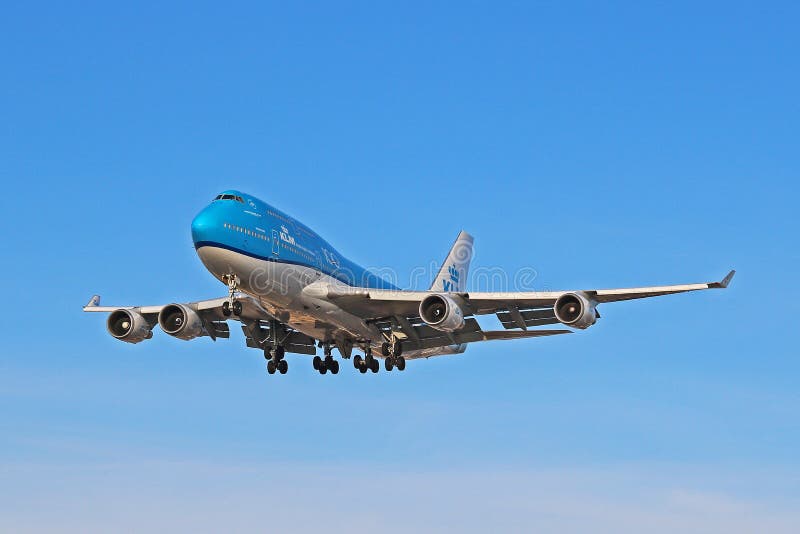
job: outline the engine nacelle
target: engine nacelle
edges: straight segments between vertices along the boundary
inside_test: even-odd
[[[437,294],[426,297],[420,304],[419,309],[420,316],[425,323],[438,330],[448,332],[453,332],[462,328],[465,324],[463,312],[458,304],[449,296],[441,294]]]
[[[202,321],[198,314],[190,308],[182,304],[171,304],[164,307],[158,315],[158,321],[160,326],[165,333],[184,340],[190,340],[200,336],[204,335],[205,331]]]
[[[107,319],[107,329],[110,334],[117,339],[130,343],[138,343],[144,340],[152,338],[152,331],[151,326],[142,315],[132,310],[119,309],[112,312]]]
[[[571,327],[581,329],[585,329],[595,324],[598,316],[596,309],[596,303],[591,300],[582,292],[566,293],[560,296],[556,301],[554,305],[554,312],[557,319],[562,323]]]

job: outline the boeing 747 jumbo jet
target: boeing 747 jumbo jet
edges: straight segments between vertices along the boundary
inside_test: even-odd
[[[535,329],[540,326],[559,324],[576,329],[587,329],[600,317],[597,308],[599,304],[729,286],[734,270],[719,282],[638,288],[533,292],[468,292],[465,285],[472,253],[473,237],[461,231],[428,291],[400,290],[376,275],[343,257],[327,242],[302,223],[262,201],[233,189],[218,195],[192,222],[191,231],[195,249],[206,268],[229,289],[226,297],[195,302],[148,306],[100,306],[100,297],[94,295],[83,311],[108,313],[107,330],[114,338],[134,344],[151,338],[156,324],[167,334],[186,341],[206,335],[213,340],[230,337],[228,320],[239,321],[248,346],[263,351],[269,374],[288,372],[286,353],[313,355],[313,368],[320,373],[338,374],[340,364],[332,355],[333,347],[347,360],[356,348],[364,354],[353,357],[354,367],[362,373],[379,371],[379,358],[383,358],[386,371],[405,369],[406,360],[464,352],[469,343],[569,334],[571,329]],[[475,317],[494,313],[504,330],[483,330]],[[317,348],[323,348],[323,357],[317,356]]]

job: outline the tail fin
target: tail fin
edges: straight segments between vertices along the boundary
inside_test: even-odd
[[[464,231],[461,231],[444,262],[440,270],[434,279],[430,291],[461,292],[465,291],[469,267],[473,254],[473,249],[474,237]]]

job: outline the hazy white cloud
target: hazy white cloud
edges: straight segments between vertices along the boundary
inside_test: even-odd
[[[57,467],[38,465],[0,466],[0,530],[12,532],[192,531],[197,532],[243,531],[308,532],[488,532],[697,532],[796,532],[800,521],[800,500],[787,498],[785,487],[773,492],[743,491],[728,487],[725,475],[699,474],[665,468],[626,467],[614,470],[588,469],[494,470],[477,467],[471,470],[403,472],[380,466],[318,466],[282,464],[218,464],[198,462],[146,462],[142,463]],[[773,475],[750,477],[755,487]],[[783,479],[790,486],[797,480]]]

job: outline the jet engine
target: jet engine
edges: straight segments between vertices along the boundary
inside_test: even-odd
[[[190,340],[203,335],[205,331],[202,320],[196,312],[190,308],[182,304],[171,304],[164,307],[158,315],[158,322],[163,331],[172,336],[185,340]]]
[[[107,331],[114,337],[122,341],[130,343],[138,343],[144,340],[152,338],[152,331],[151,326],[143,316],[135,311],[123,309],[119,309],[112,312],[107,319]]]
[[[455,300],[446,295],[440,294],[428,295],[420,304],[419,309],[419,314],[423,321],[431,327],[441,331],[449,332],[453,332],[462,328],[465,324],[465,320],[463,316],[463,312]]]
[[[585,329],[595,324],[598,316],[596,309],[596,303],[589,299],[585,293],[579,292],[574,293],[566,293],[560,296],[556,301],[554,305],[554,312],[557,319],[562,323],[569,326],[580,329]]]

